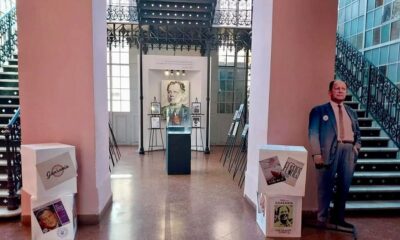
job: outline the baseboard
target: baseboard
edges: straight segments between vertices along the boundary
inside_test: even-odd
[[[110,195],[109,200],[108,198],[107,202],[102,210],[99,214],[78,214],[77,218],[78,220],[78,224],[87,225],[96,225],[100,223],[101,219],[103,219],[104,216],[106,212],[107,211],[111,208],[112,204],[112,195]]]
[[[21,221],[22,225],[27,226],[31,226],[31,216],[29,215],[21,215]]]
[[[244,196],[245,199],[249,204],[250,205],[252,206],[254,210],[256,210],[256,206],[245,193]]]
[[[107,211],[111,208],[112,204],[112,194],[107,201],[107,202],[104,207],[100,213],[101,214],[94,214],[82,215],[78,214],[77,219],[78,219],[78,223],[84,225],[95,225],[100,223],[101,219],[103,219],[104,216],[106,212]],[[21,215],[21,223],[26,226],[31,226],[31,216],[29,215]]]

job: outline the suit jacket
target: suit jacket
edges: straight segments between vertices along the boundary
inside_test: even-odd
[[[329,101],[328,103],[315,107],[311,110],[309,118],[309,139],[311,146],[311,153],[313,156],[316,155],[321,154],[326,164],[330,164],[334,161],[336,153],[337,145],[337,126],[335,117],[333,109]],[[352,123],[352,127],[354,134],[354,143],[358,150],[361,146],[360,131],[356,112],[348,106],[344,105],[347,112],[350,118]]]

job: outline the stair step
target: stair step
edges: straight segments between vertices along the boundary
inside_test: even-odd
[[[362,118],[358,118],[359,126],[362,127],[370,127],[372,126],[372,122],[373,120],[374,119],[370,118],[360,117]]]
[[[400,159],[358,159],[357,162],[357,164],[400,164]]]
[[[347,201],[346,204],[346,210],[388,210],[390,209],[395,210],[400,209],[400,200],[391,200],[383,201],[385,200],[381,200],[377,201]]]
[[[18,65],[18,59],[8,59],[9,66],[10,65]]]
[[[19,104],[19,96],[9,95],[0,95],[0,104]]]
[[[5,73],[6,72],[18,72],[18,65],[3,65],[2,67]]]
[[[378,172],[364,171],[362,172],[356,172],[354,173],[354,177],[359,178],[399,178],[400,176],[400,172],[387,171],[383,172]]]
[[[350,192],[374,192],[378,193],[389,192],[399,192],[400,190],[400,186],[398,185],[357,185],[355,186],[351,186],[350,188]]]
[[[361,135],[362,136],[379,136],[380,134],[381,128],[379,127],[360,127]]]
[[[386,148],[379,147],[361,147],[360,152],[396,152],[400,149],[397,148],[395,148],[385,147]]]
[[[356,112],[358,117],[360,118],[361,117],[365,117],[366,113],[365,110],[359,109],[357,109]]]
[[[390,138],[386,137],[373,136],[369,137],[362,136],[361,139],[361,145],[364,147],[387,147],[389,143]]]
[[[390,138],[389,137],[375,136],[361,136],[361,140],[363,141],[367,141],[382,140],[390,140]]]
[[[18,87],[19,83],[19,80],[13,79],[0,79],[0,86],[5,87]]]
[[[8,178],[6,174],[0,174],[0,181],[7,181]]]
[[[343,103],[354,109],[358,109],[359,103],[354,101],[346,101]]]
[[[8,210],[7,207],[1,206],[0,207],[0,218],[9,218],[16,217],[20,215],[21,215],[21,207],[17,208],[19,209],[13,210]]]

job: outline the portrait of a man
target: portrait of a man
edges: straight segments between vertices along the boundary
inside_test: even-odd
[[[46,233],[60,226],[61,226],[61,224],[56,213],[55,212],[54,207],[51,205],[50,205],[35,212],[36,220],[37,218],[39,224],[41,228],[43,233]]]
[[[184,121],[188,121],[190,116],[189,103],[189,81],[167,80],[169,81],[162,81],[162,114],[165,118],[169,118],[170,124],[175,125],[182,125]]]
[[[275,205],[274,222],[274,227],[290,227],[293,225],[292,210],[292,205],[277,205],[276,207]]]

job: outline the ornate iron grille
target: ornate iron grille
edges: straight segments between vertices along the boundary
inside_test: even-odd
[[[338,76],[348,84],[350,90],[366,109],[367,114],[371,114],[384,130],[391,138],[397,146],[400,146],[400,89],[392,82],[375,66],[370,62],[355,48],[351,44],[347,42],[337,33],[336,42],[336,54],[335,69]]]
[[[0,18],[0,63],[4,63],[5,62],[10,58],[11,58],[12,54],[16,48],[17,43],[16,18],[16,8],[14,7],[7,13]]]
[[[123,22],[138,23],[138,14],[137,7],[135,6],[127,6],[113,5],[109,5],[107,9],[107,21],[112,22]]]
[[[216,10],[214,16],[213,27],[234,27],[251,28],[252,12],[251,10],[241,10],[237,11],[233,10]]]

